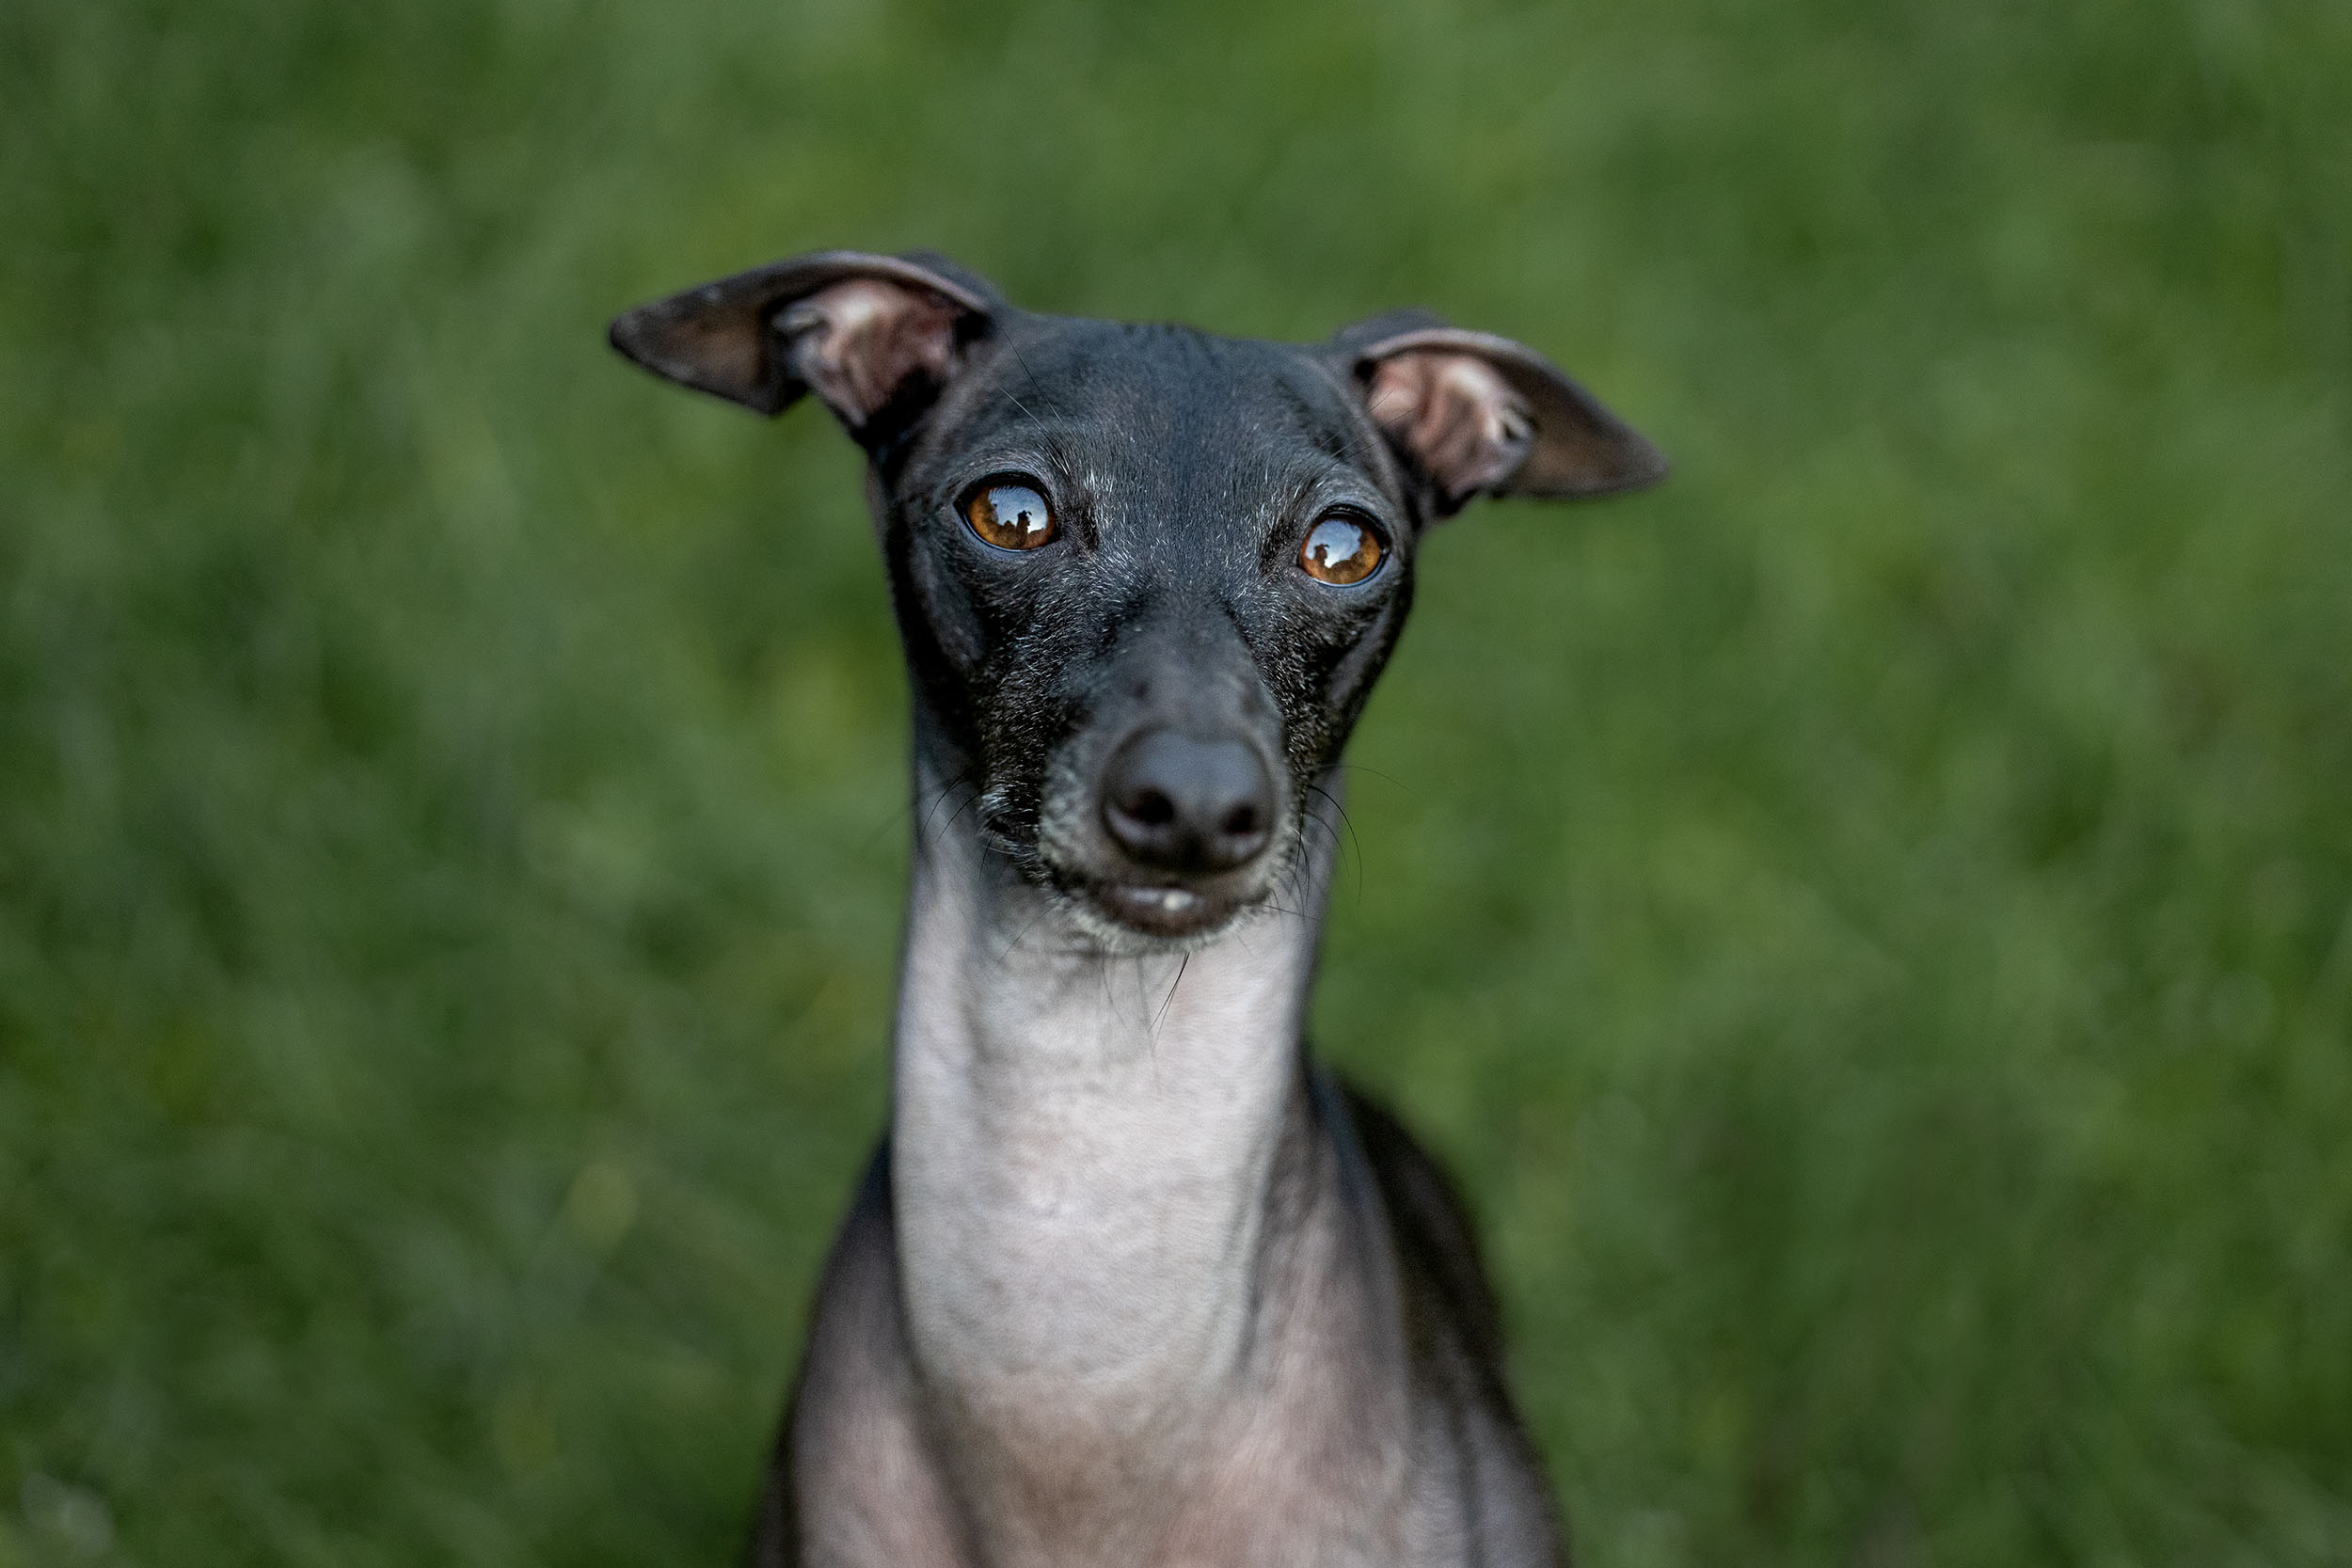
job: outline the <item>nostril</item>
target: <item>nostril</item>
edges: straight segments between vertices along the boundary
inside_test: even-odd
[[[1229,835],[1239,838],[1254,835],[1259,830],[1259,815],[1253,804],[1246,803],[1236,806],[1227,813],[1221,823],[1222,831]]]
[[[1155,788],[1147,788],[1139,791],[1120,805],[1123,813],[1140,824],[1150,827],[1163,827],[1172,822],[1177,815],[1176,804],[1168,795]]]

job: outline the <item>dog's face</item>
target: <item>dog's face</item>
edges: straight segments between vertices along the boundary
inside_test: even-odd
[[[771,413],[814,388],[870,455],[879,527],[912,675],[937,761],[972,790],[983,839],[1101,942],[1119,948],[1199,942],[1280,894],[1319,820],[1311,810],[1404,623],[1419,538],[1477,492],[1591,495],[1649,483],[1663,470],[1655,451],[1530,351],[1413,313],[1378,318],[1315,348],[1019,311],[947,262],[830,253],[788,261],[645,307],[614,323],[615,345],[658,372]]]
[[[977,789],[981,831],[1032,878],[1067,895],[1087,924],[1180,939],[1213,929],[1273,892],[1296,855],[1311,790],[1335,759],[1410,603],[1414,515],[1398,470],[1358,399],[1316,359],[1296,350],[1168,328],[1034,317],[1009,323],[913,434],[902,457],[882,473],[884,545],[914,674]]]

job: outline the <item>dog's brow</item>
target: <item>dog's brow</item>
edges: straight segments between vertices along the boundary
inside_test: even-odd
[[[1273,521],[1279,525],[1282,520],[1304,510],[1315,492],[1323,487],[1329,477],[1327,471],[1307,471],[1299,474],[1291,486],[1288,496],[1273,513]]]
[[[1098,462],[1104,440],[1103,430],[1078,420],[1049,417],[997,426],[988,431],[978,441],[961,443],[973,451],[999,451],[1007,460],[1040,460],[1073,477],[1078,477],[1091,465]]]
[[[1394,489],[1398,480],[1394,461],[1367,410],[1338,372],[1321,358],[1310,356],[1305,359],[1311,372],[1337,395],[1344,415],[1343,425],[1343,459],[1368,475],[1383,489]],[[1359,449],[1365,455],[1359,459]]]
[[[1032,389],[1041,397],[1045,395],[1045,389],[1016,340],[1008,338],[1007,346],[1028,379]],[[1034,421],[1039,416],[1013,391],[1009,382],[1000,384],[1002,392],[1025,416]]]

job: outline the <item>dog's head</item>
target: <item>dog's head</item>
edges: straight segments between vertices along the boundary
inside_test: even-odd
[[[1374,318],[1312,347],[1024,311],[946,261],[832,251],[790,260],[644,306],[613,322],[614,346],[656,373],[772,415],[814,390],[868,454],[877,519],[918,705],[944,766],[974,792],[983,838],[1099,938],[1119,946],[1196,942],[1272,896],[1298,855],[1312,796],[1334,763],[1403,625],[1422,534],[1478,494],[1582,498],[1649,484],[1665,470],[1657,451],[1529,348],[1409,311]]]

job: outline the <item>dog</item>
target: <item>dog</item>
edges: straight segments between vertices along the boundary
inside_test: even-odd
[[[1454,1190],[1394,1119],[1311,1063],[1301,1032],[1336,848],[1341,752],[1405,622],[1423,536],[1476,496],[1593,497],[1650,484],[1665,472],[1659,451],[1534,350],[1413,310],[1375,316],[1311,347],[1026,311],[944,257],[833,251],[792,258],[628,311],[612,324],[613,346],[656,374],[772,416],[813,391],[859,445],[913,693],[914,857],[894,1033],[891,1120],[826,1267],[751,1544],[762,1568],[1562,1565],[1566,1558],[1548,1483],[1503,1385],[1496,1306]]]

